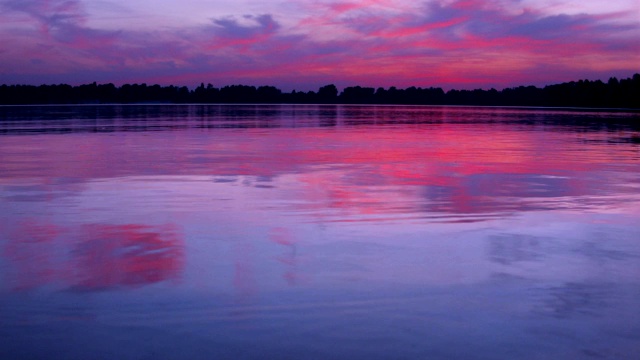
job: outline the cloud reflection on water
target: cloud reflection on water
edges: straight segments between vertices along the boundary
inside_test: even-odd
[[[638,173],[638,152],[611,152],[616,144],[606,144],[606,139],[619,137],[624,134],[591,131],[579,126],[573,130],[564,126],[503,125],[504,118],[517,122],[521,114],[498,109],[480,111],[475,123],[456,122],[456,113],[441,109],[406,108],[400,119],[393,118],[392,109],[371,107],[359,112],[357,108],[345,108],[333,116],[359,121],[362,125],[344,125],[332,127],[294,127],[297,116],[322,116],[310,109],[300,115],[279,110],[261,120],[259,109],[237,117],[273,123],[276,127],[269,128],[204,130],[195,127],[198,117],[178,118],[179,113],[165,120],[183,130],[150,134],[145,132],[67,136],[63,142],[56,137],[4,136],[0,148],[4,160],[0,165],[4,181],[14,186],[16,180],[39,187],[51,197],[66,189],[58,184],[63,180],[71,193],[88,181],[131,176],[213,176],[230,181],[238,176],[260,179],[249,186],[272,187],[279,180],[298,181],[305,186],[296,196],[309,199],[320,196],[329,202],[322,206],[343,208],[360,213],[404,211],[407,207],[423,211],[461,214],[508,212],[530,209],[556,208],[564,198],[583,199],[571,206],[589,206],[591,199],[611,193],[633,193],[638,180],[615,182],[615,177]],[[549,112],[548,118],[559,116],[569,122],[586,118],[583,114]],[[432,121],[408,126],[402,122],[402,116],[418,119],[422,116]],[[37,196],[37,192],[25,188],[25,192],[12,192],[7,196]],[[404,199],[396,210],[388,206],[395,199]],[[164,113],[151,111],[151,121]],[[202,121],[214,123],[216,118],[204,117]],[[50,185],[40,182],[45,173]]]
[[[500,358],[570,357],[576,354],[631,354],[637,345],[639,261],[637,217],[640,213],[640,159],[636,143],[608,141],[629,136],[628,128],[565,126],[540,123],[501,122],[502,116],[554,118],[553,112],[494,109],[464,110],[483,121],[465,122],[440,109],[428,122],[414,121],[425,108],[403,108],[397,115],[412,120],[393,125],[393,111],[368,107],[343,109],[306,123],[303,117],[311,110],[293,106],[304,115],[245,113],[237,116],[246,127],[224,127],[216,120],[171,115],[166,121],[177,127],[163,131],[74,132],[29,134],[8,132],[0,137],[0,236],[0,311],[11,340],[36,339],[47,351],[63,343],[69,354],[93,354],[97,348],[138,353],[141,358],[156,351],[145,339],[171,345],[170,355],[211,350],[211,357],[261,357],[317,349],[324,359],[338,353],[370,358],[399,354],[409,358],[427,358],[436,351],[446,358],[469,358],[481,353]],[[34,350],[13,340],[9,354],[33,354]],[[108,337],[125,337],[135,346],[109,347]],[[130,114],[135,126],[152,125]],[[39,325],[57,329],[38,335]],[[130,120],[111,119],[126,128]],[[350,111],[349,125],[339,112]],[[251,341],[257,347],[236,346]]]
[[[173,279],[178,279],[183,270],[185,258],[184,242],[175,226],[167,225],[156,227],[134,224],[115,225],[97,224],[89,224],[76,228],[59,226],[36,218],[18,222],[17,226],[7,226],[11,229],[2,253],[8,262],[5,277],[13,290],[23,291],[46,287],[75,291],[97,291],[146,285]]]
[[[176,277],[185,262],[184,242],[175,231],[145,224],[172,221],[186,228],[203,228],[203,224],[225,224],[236,230],[198,230],[220,232],[211,241],[242,239],[229,256],[234,259],[234,286],[241,299],[256,293],[265,266],[274,272],[276,267],[256,264],[266,250],[278,264],[281,279],[292,287],[306,277],[299,269],[308,258],[298,248],[316,241],[329,229],[352,225],[358,228],[388,224],[391,230],[399,224],[451,224],[460,229],[490,226],[492,222],[530,212],[559,211],[579,214],[588,210],[603,213],[626,206],[630,212],[638,212],[637,190],[640,183],[637,151],[612,151],[623,146],[632,150],[634,144],[611,143],[606,140],[626,135],[626,121],[620,121],[616,132],[598,131],[594,122],[599,113],[462,108],[301,106],[288,108],[275,106],[133,107],[71,107],[60,120],[77,127],[99,111],[103,116],[93,120],[118,128],[170,123],[174,131],[97,133],[80,132],[71,134],[3,135],[0,145],[3,200],[11,210],[5,224],[31,222],[21,214],[45,212],[32,220],[38,224],[15,230],[7,248],[9,258],[17,259],[31,231],[44,244],[75,236],[71,258],[85,274],[78,274],[70,286],[80,289],[97,289],[151,283]],[[529,244],[519,235],[503,239],[500,234],[490,237],[491,259],[509,266],[531,252],[517,246]],[[23,288],[46,284],[58,267],[73,272],[59,263],[20,261]],[[17,120],[8,127],[37,126],[42,120]],[[206,127],[237,122],[252,123],[254,127]],[[265,238],[272,246],[248,241],[254,238]],[[33,250],[34,258],[51,252]]]

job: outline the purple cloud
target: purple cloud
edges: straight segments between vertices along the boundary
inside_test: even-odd
[[[248,25],[242,25],[237,19],[231,18],[227,18],[213,19],[214,31],[218,36],[229,38],[247,38],[254,37],[258,35],[262,35],[273,34],[280,26],[273,18],[270,14],[257,15],[259,16],[245,15],[242,18],[251,23]]]
[[[500,6],[500,2],[472,0],[443,3],[435,1],[399,6],[390,1],[374,0],[359,2],[305,3],[295,19],[282,15],[276,6],[264,6],[265,11],[254,15],[218,16],[202,15],[202,20],[179,28],[150,23],[147,27],[100,28],[81,0],[0,0],[0,41],[6,44],[0,52],[0,82],[87,82],[91,81],[169,83],[190,85],[208,82],[221,86],[232,83],[273,84],[286,89],[315,89],[328,83],[348,85],[389,86],[500,87],[531,83],[539,85],[604,74],[628,76],[639,69],[640,49],[637,40],[640,24],[629,21],[626,13],[568,14],[543,12],[534,8],[518,11]]]

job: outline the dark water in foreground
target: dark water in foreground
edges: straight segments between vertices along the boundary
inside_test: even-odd
[[[301,106],[89,106],[81,107],[0,107],[0,358],[17,359],[521,359],[631,359],[640,354],[640,118],[637,113],[551,110],[411,107]]]

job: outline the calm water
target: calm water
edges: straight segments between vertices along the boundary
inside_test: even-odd
[[[527,109],[424,107],[291,106],[192,106],[0,107],[0,358],[17,359],[542,359],[632,359],[640,353],[640,119],[639,113]]]

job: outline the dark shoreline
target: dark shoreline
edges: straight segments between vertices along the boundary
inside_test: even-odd
[[[177,104],[346,104],[369,105],[418,105],[524,107],[550,108],[609,109],[640,109],[640,74],[636,73],[632,77],[624,79],[610,78],[608,82],[583,80],[551,85],[540,88],[533,86],[522,86],[502,89],[450,90],[446,92],[440,88],[428,88],[410,87],[402,90],[392,87],[388,89],[356,86],[346,88],[341,92],[333,85],[322,86],[318,91],[284,93],[274,86],[259,86],[233,85],[219,88],[203,84],[191,90],[185,87],[138,84],[127,84],[117,87],[112,84],[92,84],[73,86],[64,84],[54,85],[0,85],[0,105],[55,105],[142,104],[148,105]]]
[[[355,103],[248,103],[188,103],[160,102],[140,102],[136,103],[57,103],[53,104],[49,103],[17,104],[0,104],[0,109],[5,108],[56,107],[111,107],[115,106],[134,107],[138,106],[142,107],[181,106],[228,106],[232,107],[251,106],[267,108],[281,106],[314,107],[318,106],[331,107],[335,106],[346,107],[374,107],[379,108],[386,107],[395,108],[393,107],[440,108],[467,108],[472,109],[477,108],[488,109],[558,111],[577,112],[596,112],[619,113],[640,113],[640,107],[636,108],[626,108],[620,107],[616,108],[598,107],[556,106],[532,106],[510,105],[459,105],[437,104],[401,104],[367,103],[363,104]]]

